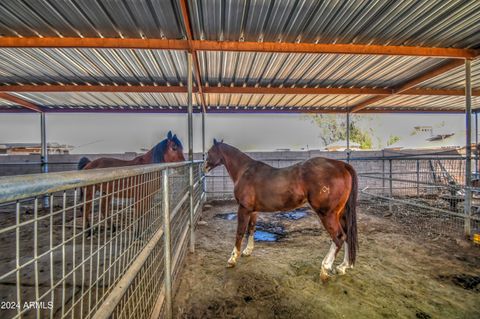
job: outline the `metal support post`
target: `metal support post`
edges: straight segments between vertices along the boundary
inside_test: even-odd
[[[205,132],[205,113],[202,109],[201,117],[202,115],[202,159],[205,160],[206,158],[205,137],[206,139]]]
[[[384,150],[382,150],[382,194],[385,195],[385,157]]]
[[[164,249],[165,271],[165,277],[164,281],[165,287],[165,296],[166,314],[166,318],[172,318],[172,276],[171,249],[171,235],[170,228],[171,224],[170,218],[169,195],[169,176],[168,167],[162,171],[163,204],[164,226]]]
[[[192,53],[188,53],[188,76],[187,80],[188,92],[188,160],[190,161],[189,170],[189,187],[190,221],[189,225],[190,229],[190,241],[189,248],[190,252],[194,253],[195,244],[195,240],[194,231],[195,227],[194,222],[194,197],[193,158],[193,105],[192,101],[193,97],[193,60]]]
[[[417,192],[417,196],[419,196],[419,190],[420,174],[420,163],[418,159],[416,161],[416,174],[417,186],[416,184]]]
[[[389,159],[389,195],[390,199],[389,204],[389,210],[391,213],[392,209],[393,189],[393,182],[392,163],[392,159]]]
[[[40,157],[41,165],[41,172],[44,173],[48,173],[48,148],[46,134],[46,120],[45,113],[41,111],[40,115],[41,133],[41,159]],[[43,200],[43,207],[48,209],[49,205],[49,197],[44,195]]]
[[[350,161],[350,112],[347,112],[346,117],[346,134],[347,158],[347,163],[351,162]]]
[[[465,92],[466,114],[466,151],[465,174],[465,217],[465,235],[470,238],[471,232],[471,202],[472,198],[471,193],[471,96],[472,92],[471,83],[471,61],[467,59],[465,62]]]
[[[478,157],[479,153],[478,146],[478,112],[475,112],[475,148],[474,152],[475,164],[475,178],[479,178],[478,166],[478,162],[479,158]]]

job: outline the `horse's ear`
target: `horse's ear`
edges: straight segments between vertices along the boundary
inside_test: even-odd
[[[167,137],[170,141],[172,138],[172,133],[170,130],[167,135]]]
[[[213,141],[214,145],[218,144],[217,140],[214,138]]]

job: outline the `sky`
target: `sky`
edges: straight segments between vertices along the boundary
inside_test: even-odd
[[[75,147],[72,153],[90,154],[95,153],[111,153],[138,152],[143,148],[150,148],[166,137],[167,131],[172,130],[187,147],[187,114],[91,114],[79,113],[57,114],[47,113],[47,141],[71,145]],[[279,149],[322,149],[323,145],[319,137],[320,129],[310,120],[309,115],[296,114],[206,114],[206,148],[211,147],[213,138],[221,139],[245,151],[265,151]],[[386,141],[391,134],[401,137],[409,136],[414,126],[421,125],[442,126],[454,132],[464,132],[465,118],[462,114],[435,115],[429,114],[380,114],[378,115],[353,115],[362,117],[361,125],[373,130],[374,140]],[[38,114],[0,114],[0,143],[40,142],[40,118]],[[201,152],[201,115],[194,115],[194,152]]]

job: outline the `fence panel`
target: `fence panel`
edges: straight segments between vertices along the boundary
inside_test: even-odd
[[[173,280],[177,278],[189,238],[186,234],[190,228],[189,185],[189,163],[174,163],[76,172],[54,173],[0,178],[0,212],[2,219],[0,226],[0,247],[2,251],[0,269],[1,300],[6,309],[2,309],[2,318],[146,318],[163,312],[165,285],[164,201],[162,179],[163,171],[168,170],[170,218]],[[193,164],[195,189],[192,194],[196,209],[194,217],[198,219],[201,204],[205,199],[203,192],[203,178],[200,161]]]

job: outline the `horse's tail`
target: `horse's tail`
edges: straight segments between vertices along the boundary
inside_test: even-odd
[[[349,264],[354,265],[356,259],[356,255],[358,247],[357,228],[356,208],[358,192],[358,179],[357,174],[352,165],[346,164],[346,168],[350,174],[352,179],[352,183],[349,197],[345,209],[346,227],[348,252]]]
[[[77,167],[78,170],[82,170],[87,164],[91,162],[87,157],[82,157],[79,161]]]

